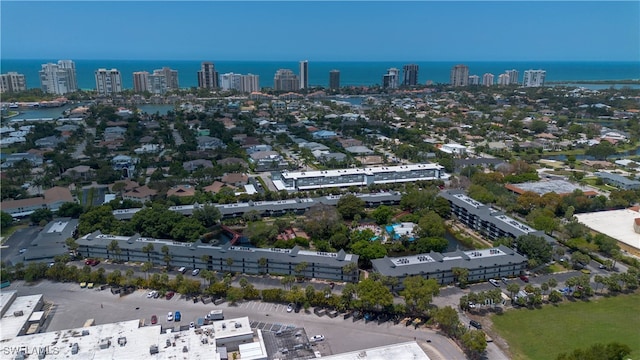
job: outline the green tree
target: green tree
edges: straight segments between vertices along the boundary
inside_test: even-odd
[[[404,288],[400,293],[404,298],[407,309],[411,310],[414,313],[426,314],[428,312],[431,301],[433,297],[439,294],[439,285],[435,279],[426,279],[420,276],[412,276],[405,278],[403,282]]]
[[[34,224],[39,224],[44,221],[48,222],[52,220],[53,218],[53,214],[50,209],[43,208],[39,208],[41,209],[36,209],[33,213],[29,215],[30,221]]]
[[[612,342],[607,344],[597,343],[590,346],[586,349],[576,349],[569,353],[563,353],[557,356],[555,360],[624,360],[631,352],[631,348],[627,345],[616,342]]]
[[[427,238],[420,238],[414,242],[416,251],[419,253],[427,253],[432,251],[437,252],[445,252],[449,244],[445,238],[441,237],[439,238],[429,237]]]
[[[393,296],[388,288],[383,284],[370,278],[367,278],[356,285],[358,301],[361,309],[366,310],[379,310],[382,308],[390,306],[393,304]]]
[[[375,259],[382,258],[387,255],[387,248],[378,241],[370,241],[362,240],[357,242],[352,245],[351,249],[354,254],[359,255],[359,261],[362,261],[362,266],[367,268],[371,266],[371,260]]]
[[[465,288],[468,283],[468,280],[469,270],[465,268],[459,267],[452,267],[452,272],[454,276],[454,282],[458,282],[459,283],[461,288]]]
[[[446,230],[444,223],[444,221],[435,211],[431,210],[421,217],[418,224],[418,234],[420,238],[439,238],[444,237]]]
[[[79,204],[75,202],[66,202],[61,205],[58,210],[57,213],[58,216],[63,217],[79,218],[83,211],[83,207]]]
[[[390,207],[383,205],[381,205],[371,212],[371,217],[375,220],[376,224],[381,225],[387,224],[390,220],[392,215],[393,215],[393,211]]]
[[[552,252],[552,246],[545,238],[534,235],[523,235],[516,238],[516,243],[518,251],[524,254],[529,258],[530,266],[534,267],[548,262],[551,260]]]
[[[464,347],[470,354],[472,359],[480,358],[481,354],[486,350],[487,344],[486,339],[486,335],[483,331],[479,330],[471,330],[464,333],[461,338],[462,343]]]
[[[141,270],[145,272],[145,280],[148,280],[148,275],[149,271],[153,269],[153,263],[151,262],[144,262],[141,267]]]
[[[119,261],[120,255],[122,251],[117,240],[112,240],[107,246],[107,250],[109,254],[114,254],[114,258]]]
[[[165,262],[167,270],[168,269],[169,269],[172,258],[169,247],[167,245],[163,245],[161,249],[161,251],[163,255],[163,261]]]
[[[346,220],[353,220],[356,215],[363,213],[365,205],[364,201],[356,196],[351,194],[346,194],[348,195],[344,195],[339,199],[336,207],[339,214]]]
[[[120,227],[120,223],[113,214],[113,211],[111,207],[107,205],[94,207],[80,216],[79,220],[78,229],[78,234],[88,234],[98,230],[105,234],[117,234]]]
[[[6,229],[13,225],[13,217],[9,214],[3,211],[0,211],[0,229]]]
[[[450,204],[448,200],[441,196],[436,196],[435,201],[434,199],[433,209],[440,217],[445,218],[449,218],[449,217],[451,213],[451,208]]]
[[[511,297],[513,299],[516,294],[520,291],[520,287],[517,283],[513,282],[509,282],[506,287],[507,291],[509,291],[510,295],[510,299]]]
[[[456,338],[465,331],[464,326],[460,323],[458,315],[455,309],[450,306],[446,306],[435,311],[431,321],[435,322],[444,333],[452,337]]]
[[[154,251],[154,245],[151,243],[144,245],[141,250],[146,254],[147,254],[147,262],[150,262],[153,266],[153,263],[150,256],[150,253]]]
[[[217,207],[211,204],[207,204],[203,206],[194,210],[193,213],[193,217],[200,222],[203,226],[208,228],[212,226],[217,224],[221,217],[221,214]]]

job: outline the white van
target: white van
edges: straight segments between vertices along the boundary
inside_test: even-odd
[[[179,272],[183,274],[185,273],[187,269],[185,268],[187,267],[181,267],[178,269],[178,273]]]

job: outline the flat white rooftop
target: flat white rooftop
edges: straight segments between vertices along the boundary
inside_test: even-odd
[[[430,360],[426,353],[424,352],[416,342],[405,342],[407,343],[402,343],[356,351],[322,357],[322,359],[333,360],[378,360],[401,359],[424,360]]]
[[[411,164],[407,165],[360,168],[351,168],[334,170],[318,171],[292,172],[282,172],[282,177],[292,179],[303,178],[326,177],[330,177],[350,175],[371,175],[379,173],[390,173],[405,172],[417,170],[443,169],[443,167],[437,164]]]
[[[214,329],[216,339],[225,339],[243,336],[253,336],[253,332],[251,328],[249,318],[247,317],[234,318],[236,319],[215,321],[212,325]]]
[[[579,222],[596,231],[609,236],[633,248],[640,250],[640,234],[636,233],[633,226],[636,218],[640,218],[640,213],[629,209],[622,209],[620,210],[615,210],[596,212],[577,214],[575,215]]]
[[[123,322],[23,336],[15,337],[3,343],[3,348],[11,352],[12,358],[22,349],[27,354],[36,354],[42,351],[46,352],[46,359],[76,358],[81,359],[144,359],[153,357],[155,359],[208,359],[219,360],[220,358],[216,351],[216,345],[211,326],[205,326],[198,330],[192,329],[186,331],[167,333],[161,333],[161,326],[151,326],[139,327],[140,320],[133,320]],[[152,345],[157,345],[158,354],[152,356],[149,351]],[[73,355],[73,344],[77,344],[77,354]]]
[[[0,332],[1,336],[0,341],[5,341],[17,337],[21,330],[29,320],[35,310],[37,305],[42,301],[42,294],[37,295],[23,296],[15,297],[12,302],[2,305],[9,307],[0,320]],[[17,316],[13,314],[22,312],[22,315]],[[7,292],[10,297],[11,292]],[[4,291],[3,294],[3,301],[4,299]]]

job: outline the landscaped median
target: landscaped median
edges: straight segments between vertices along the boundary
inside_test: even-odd
[[[600,298],[590,301],[565,302],[555,306],[544,306],[540,309],[515,309],[491,316],[493,330],[508,342],[512,359],[555,359],[560,353],[569,353],[578,348],[585,349],[596,343],[607,344],[613,342],[617,342],[628,345],[633,351],[625,358],[632,359],[640,359],[640,345],[638,327],[640,323],[640,292],[628,295],[619,295],[607,298]]]

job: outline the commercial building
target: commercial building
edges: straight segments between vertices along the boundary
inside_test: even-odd
[[[387,70],[387,72],[383,77],[383,88],[388,89],[394,89],[398,88],[399,82],[399,70],[396,68],[391,68]]]
[[[486,86],[490,86],[494,85],[494,75],[490,73],[485,73],[483,76],[482,81],[482,85]]]
[[[502,212],[475,200],[466,195],[462,191],[452,190],[447,190],[439,192],[439,195],[448,200],[450,204],[452,214],[462,223],[485,236],[490,240],[495,240],[499,238],[510,238],[514,239],[523,235],[533,235],[545,238],[549,243],[555,240],[548,236],[543,232],[532,228],[506,215]]]
[[[312,190],[324,188],[358,186],[368,186],[374,184],[401,183],[425,180],[435,180],[448,178],[448,175],[444,173],[444,167],[437,164],[412,164],[398,166],[363,168],[351,168],[334,170],[295,172],[290,172],[272,173],[273,182],[278,190],[300,191],[307,190]]]
[[[416,86],[418,83],[418,77],[419,65],[415,64],[407,64],[403,66],[403,80],[402,84],[405,86]]]
[[[334,90],[338,90],[340,87],[340,71],[338,70],[331,70],[329,73],[329,89]]]
[[[57,64],[52,63],[42,64],[42,68],[39,72],[41,87],[42,91],[46,93],[62,95],[77,91],[77,81],[75,63],[70,60],[59,60]]]
[[[79,238],[76,242],[79,246],[78,253],[85,257],[90,257],[121,260],[133,262],[152,262],[156,264],[167,264],[162,248],[166,245],[169,250],[169,265],[177,267],[181,266],[223,272],[250,274],[290,275],[338,281],[358,282],[357,264],[358,255],[348,254],[343,250],[334,253],[304,250],[297,246],[291,249],[269,248],[256,248],[240,246],[233,246],[231,241],[219,246],[203,243],[199,241],[192,243],[184,243],[167,240],[141,237],[140,235],[128,236],[107,235],[97,231]],[[113,240],[118,244],[119,253],[108,250]],[[302,271],[296,273],[296,265],[304,263],[308,266]],[[153,251],[145,252],[144,248],[149,244],[153,245]],[[349,268],[345,269],[348,264],[353,264]]]
[[[574,215],[578,221],[593,230],[608,236],[618,241],[620,248],[636,256],[640,256],[640,214],[637,207],[632,208],[576,214]]]
[[[300,90],[300,81],[297,75],[296,75],[289,69],[278,69],[274,77],[274,90],[279,91],[296,91]]]
[[[371,261],[374,270],[382,275],[397,278],[399,286],[393,289],[403,289],[403,279],[412,276],[421,276],[427,279],[435,279],[441,286],[459,281],[452,270],[456,268],[463,268],[469,271],[467,279],[469,282],[484,281],[488,279],[519,275],[526,269],[527,263],[526,257],[505,246],[501,245],[495,248],[466,251],[457,250],[453,252],[443,253],[432,252],[428,253],[395,258],[385,257],[381,259],[375,259]]]
[[[202,62],[201,66],[201,70],[199,70],[197,74],[198,76],[198,88],[211,89],[216,89],[219,87],[218,78],[218,73],[215,69],[214,63],[210,62]]]
[[[8,72],[10,73],[0,75],[0,93],[13,92],[17,92],[26,91],[26,79],[24,74],[20,74],[16,72]]]
[[[544,83],[546,75],[546,70],[527,70],[524,72],[523,83],[523,87],[539,87],[544,86]]]
[[[467,86],[469,79],[469,70],[468,66],[461,64],[453,66],[450,72],[450,85],[455,86]]]
[[[108,96],[122,92],[122,79],[120,71],[116,69],[111,69],[109,70],[102,68],[95,71],[96,88],[98,95]]]
[[[309,61],[305,60],[304,61],[300,61],[299,65],[300,89],[308,89],[309,86],[308,81],[309,74],[308,73],[308,62]]]
[[[576,190],[582,191],[585,196],[597,196],[598,192],[593,188],[585,186],[576,185],[568,181],[556,179],[557,180],[548,180],[515,184],[506,184],[504,187],[520,195],[528,191],[536,193],[542,196],[542,195],[553,192],[561,196],[569,195]]]

